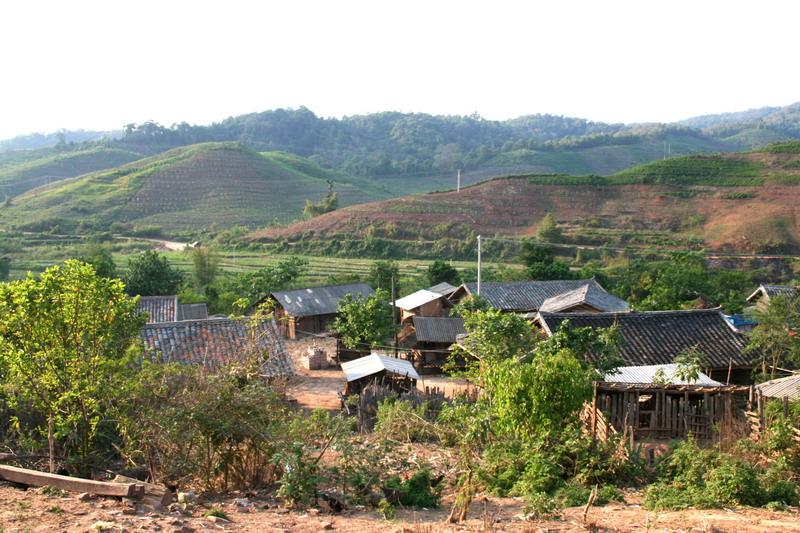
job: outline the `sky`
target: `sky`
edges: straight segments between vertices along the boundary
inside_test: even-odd
[[[371,1],[325,0],[240,1],[120,0],[86,1],[3,0],[0,4],[0,138],[61,129],[119,129],[126,123],[153,120],[168,125],[182,121],[203,125],[235,115],[284,107],[306,106],[320,116],[333,117],[392,110],[438,114],[479,114],[485,118],[501,120],[527,114],[548,113],[611,122],[669,122],[697,115],[789,104],[800,100],[800,71],[797,67],[796,23],[800,14],[800,2],[684,0],[660,1],[485,0],[481,2],[436,0]]]

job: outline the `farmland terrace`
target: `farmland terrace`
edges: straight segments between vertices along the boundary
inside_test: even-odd
[[[632,168],[610,177],[545,175],[503,177],[456,191],[418,195],[354,206],[281,228],[270,228],[252,233],[248,238],[261,242],[344,239],[375,237],[398,240],[433,240],[445,238],[463,238],[475,234],[523,237],[533,235],[545,214],[552,213],[573,243],[652,242],[659,239],[685,246],[688,241],[716,250],[756,252],[773,251],[795,251],[800,237],[797,221],[800,186],[800,143],[770,146],[759,152],[676,158]]]

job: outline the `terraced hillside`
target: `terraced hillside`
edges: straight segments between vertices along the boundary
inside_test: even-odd
[[[144,157],[140,153],[125,149],[101,146],[70,151],[61,151],[54,149],[44,149],[27,152],[25,151],[0,154],[0,197],[12,197],[42,185],[96,171],[116,167]]]
[[[499,178],[454,192],[432,193],[355,206],[282,228],[272,228],[252,233],[249,239],[265,242],[327,242],[363,238],[380,238],[399,241],[433,241],[447,238],[460,239],[477,234],[520,236],[533,235],[546,212],[553,213],[566,235],[565,241],[586,244],[692,246],[716,250],[772,252],[797,251],[800,240],[800,142],[773,145],[757,152],[675,158],[635,167],[608,177],[594,176],[534,175]]]
[[[299,218],[306,199],[316,200],[325,195],[327,188],[325,177],[333,177],[341,205],[350,205],[389,196],[375,186],[340,176],[332,176],[311,162],[298,157],[279,153],[260,154],[235,143],[206,143],[175,149],[110,170],[93,173],[33,190],[19,197],[0,211],[0,223],[26,229],[72,231],[79,225],[104,229],[114,222],[135,227],[158,227],[167,235],[203,228],[228,227],[237,224],[255,227],[277,221],[284,223]]]

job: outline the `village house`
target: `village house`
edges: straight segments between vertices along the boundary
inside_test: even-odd
[[[617,327],[620,339],[619,354],[626,366],[640,366],[672,364],[676,356],[685,350],[696,350],[702,355],[706,374],[713,380],[727,384],[748,384],[752,383],[753,356],[745,353],[748,337],[733,329],[719,309],[663,311],[618,313],[552,313],[540,312],[533,322],[549,337],[565,323],[571,328],[602,328]]]
[[[261,320],[254,326],[249,319],[210,319],[148,324],[141,330],[140,337],[143,343],[145,356],[154,362],[190,364],[201,366],[211,372],[232,363],[248,361],[252,357],[258,357],[262,376],[269,378],[290,376],[294,374],[294,368],[290,357],[286,351],[274,320]]]
[[[772,298],[779,295],[789,297],[797,295],[800,295],[800,290],[796,287],[785,285],[767,285],[761,284],[747,299],[748,303],[762,309],[767,306]]]
[[[445,316],[450,306],[450,304],[445,295],[427,289],[423,289],[396,300],[395,305],[400,311],[400,324],[408,324],[413,316],[432,317]]]
[[[192,304],[180,304],[179,299],[177,295],[169,295],[165,296],[141,296],[137,305],[137,314],[147,313],[148,317],[148,324],[173,322],[185,320],[195,320],[208,318],[208,313],[205,303]]]
[[[337,315],[339,301],[349,294],[355,297],[367,297],[374,294],[374,290],[366,284],[362,283],[328,286],[281,291],[270,293],[269,298],[275,302],[275,316],[280,325],[280,330],[284,337],[290,339],[327,332]]]
[[[401,340],[402,347],[409,351],[409,356],[418,372],[425,373],[436,373],[441,371],[442,365],[448,360],[451,350],[451,346],[456,343],[458,336],[466,334],[463,318],[457,317],[435,317],[413,316],[411,320],[411,326]]]
[[[481,283],[480,297],[484,299],[490,307],[504,311],[525,314],[538,312],[545,302],[553,309],[558,309],[562,312],[573,310],[588,312],[625,312],[629,310],[627,302],[610,294],[592,278],[583,280],[561,280],[506,282],[487,282]],[[453,292],[449,298],[451,302],[458,302],[467,297],[477,295],[477,283],[465,283]]]
[[[354,360],[341,363],[341,368],[347,382],[344,395],[358,394],[367,386],[372,383],[377,383],[398,392],[407,392],[416,388],[416,384],[420,377],[410,362],[408,361],[379,354],[373,353]]]

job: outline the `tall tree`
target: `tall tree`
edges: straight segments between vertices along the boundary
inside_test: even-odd
[[[91,245],[87,250],[85,255],[77,259],[91,265],[99,276],[110,278],[117,278],[116,266],[113,257],[109,248],[104,246],[96,245]]]
[[[751,333],[747,350],[760,362],[763,376],[773,379],[777,369],[783,366],[796,365],[800,364],[800,296],[777,295],[771,298],[767,307],[754,311],[754,317],[758,324]]]
[[[437,259],[429,266],[426,273],[427,281],[431,286],[444,282],[454,285],[460,284],[460,277],[458,272],[454,267],[444,260]]]
[[[55,438],[73,445],[84,466],[107,398],[119,375],[126,367],[127,356],[144,321],[136,312],[136,301],[127,297],[121,280],[98,276],[90,265],[69,259],[63,266],[50,267],[39,278],[29,275],[26,279],[0,285],[0,356],[7,370],[15,401],[30,401],[48,420],[49,450],[52,470]]]
[[[372,264],[369,273],[369,283],[376,290],[380,289],[386,291],[391,295],[392,279],[396,287],[399,279],[399,266],[393,261],[377,261]]]
[[[212,284],[216,277],[218,272],[219,262],[219,257],[213,251],[206,247],[194,247],[190,252],[193,265],[193,275],[197,289],[202,289]]]
[[[182,272],[172,267],[166,257],[154,251],[150,250],[131,258],[128,265],[128,271],[124,279],[127,292],[132,295],[150,296],[155,295],[172,295],[178,293],[183,279]]]
[[[554,217],[551,213],[547,213],[543,218],[538,228],[537,233],[538,238],[543,242],[556,243],[560,242],[562,238],[561,230],[558,227]]]
[[[527,240],[523,242],[520,258],[527,268],[528,275],[531,279],[538,280],[546,280],[569,279],[573,277],[567,264],[555,259],[555,255],[552,248],[532,240]]]
[[[392,308],[388,301],[390,296],[386,291],[378,289],[375,294],[365,297],[361,296],[357,297],[348,294],[340,300],[338,307],[338,315],[331,328],[339,335],[346,346],[351,349],[362,349],[378,346],[385,342],[394,332],[395,327],[392,315]]]

